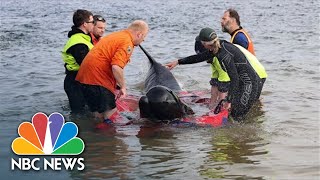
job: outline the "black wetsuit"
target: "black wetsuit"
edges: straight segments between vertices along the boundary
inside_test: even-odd
[[[179,64],[191,64],[200,62],[217,57],[221,66],[223,70],[227,72],[230,78],[230,87],[227,98],[228,102],[231,102],[231,115],[235,118],[241,117],[248,113],[256,98],[259,90],[259,86],[260,78],[249,63],[244,55],[237,47],[230,43],[224,40],[220,40],[221,47],[217,54],[207,51],[178,60]]]
[[[79,82],[75,80],[78,71],[68,71],[66,67],[66,76],[64,82],[64,89],[68,97],[70,106],[72,112],[79,112],[83,111],[86,103],[82,92],[81,89]],[[67,51],[67,53],[69,53],[75,58],[76,62],[80,65],[85,57],[89,51],[89,49],[87,45],[83,44],[78,44],[71,46]],[[77,28],[73,26],[71,31],[69,31],[68,36],[69,38],[73,35],[77,33],[84,33],[84,32]]]

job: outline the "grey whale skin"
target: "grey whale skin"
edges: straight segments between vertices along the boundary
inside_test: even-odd
[[[143,118],[148,118],[153,121],[160,122],[164,120],[172,120],[177,118],[181,118],[188,114],[193,114],[193,110],[180,100],[176,93],[180,92],[181,88],[173,75],[170,70],[154,60],[146,50],[141,46],[140,47],[148,58],[150,63],[150,68],[145,79],[144,90],[146,93],[146,95],[141,97],[139,101],[140,116]]]

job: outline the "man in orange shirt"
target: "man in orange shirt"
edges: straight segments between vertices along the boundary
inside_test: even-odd
[[[103,36],[105,32],[106,24],[106,20],[100,15],[94,15],[93,18],[94,22],[94,26],[92,32],[90,33],[92,41],[92,44],[95,45],[96,45]]]
[[[133,51],[134,46],[138,46],[142,42],[143,42],[149,30],[148,24],[141,20],[135,20],[129,25],[127,29],[109,34],[100,40],[100,41],[87,55],[83,61],[76,78],[82,85],[82,89],[84,96],[91,111],[94,112],[95,116],[99,118],[103,118],[105,123],[112,123],[112,121],[108,118],[117,111],[115,101],[116,97],[125,96],[126,94],[126,86],[124,76],[123,69],[129,61],[131,55]],[[120,86],[119,94],[115,95],[116,85]]]

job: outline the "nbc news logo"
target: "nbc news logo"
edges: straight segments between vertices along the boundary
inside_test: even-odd
[[[64,117],[59,113],[52,113],[48,118],[46,114],[39,112],[34,115],[32,119],[32,123],[26,122],[21,123],[18,129],[18,134],[21,135],[12,142],[12,150],[15,154],[20,155],[78,155],[82,153],[85,146],[83,140],[77,137],[78,132],[78,128],[76,124],[72,122],[65,123]],[[84,158],[52,158],[48,161],[45,157],[43,160],[43,169],[61,170],[62,164],[66,170],[73,170],[76,165],[78,170],[81,171],[85,168],[84,162]],[[39,170],[42,168],[37,165],[41,158],[35,158],[31,160],[28,158],[20,158],[17,160],[11,158],[11,170],[15,170],[15,168],[22,170]]]

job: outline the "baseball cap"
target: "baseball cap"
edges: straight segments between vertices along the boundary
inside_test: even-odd
[[[201,30],[199,34],[196,38],[196,41],[203,41],[208,42],[214,40],[217,36],[217,35],[213,29],[209,28],[205,28],[201,29]]]

